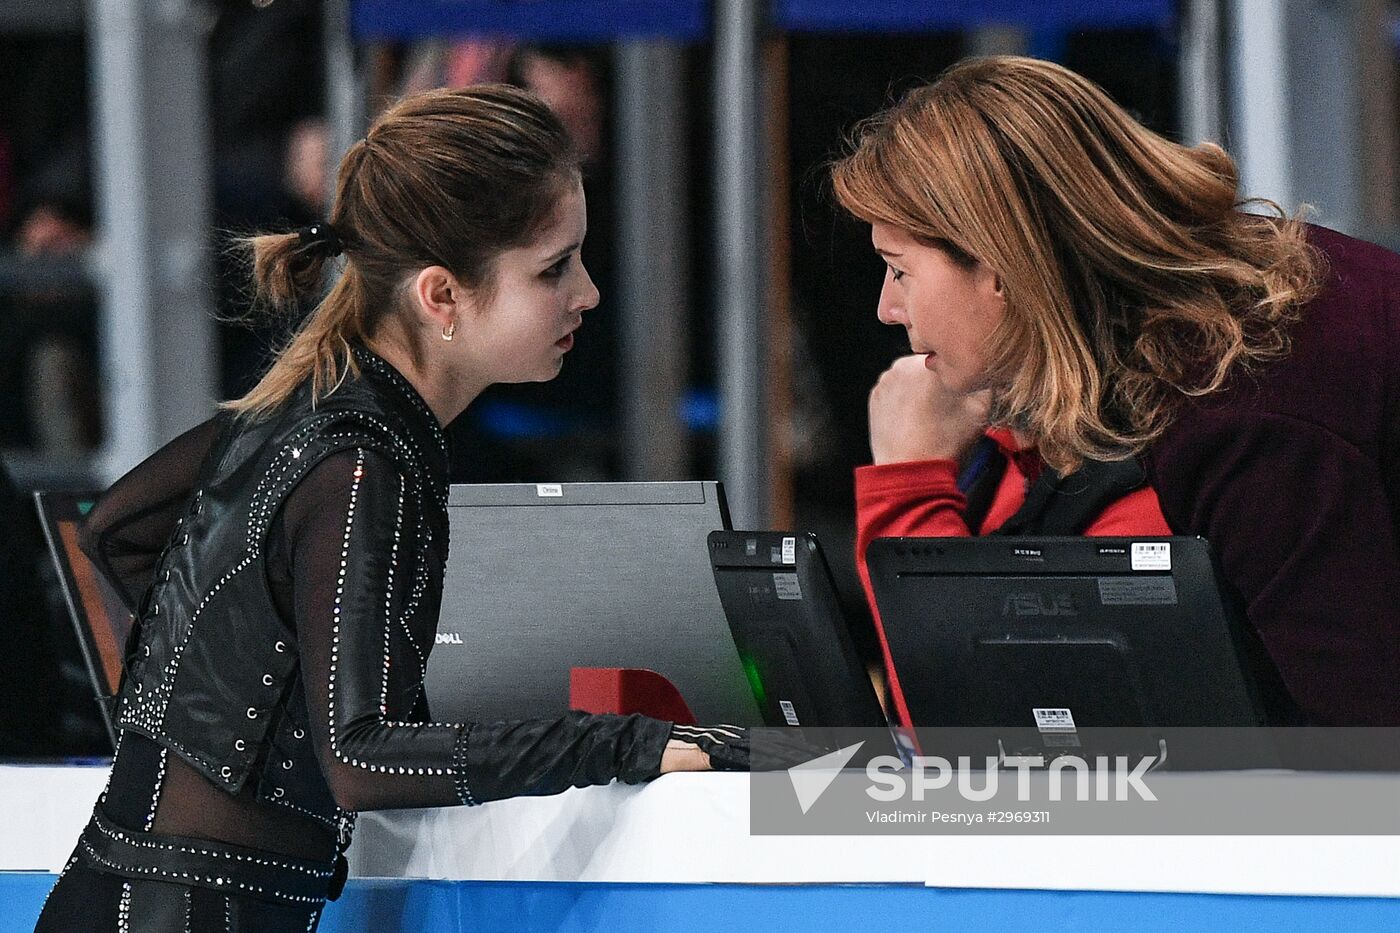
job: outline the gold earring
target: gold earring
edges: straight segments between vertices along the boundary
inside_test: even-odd
[[[442,339],[445,341],[453,341],[455,334],[456,323],[454,319],[442,329]]]

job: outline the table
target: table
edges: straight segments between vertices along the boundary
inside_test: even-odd
[[[1135,837],[1131,836],[919,836],[767,837],[748,834],[748,777],[734,774],[676,774],[646,785],[575,789],[558,796],[495,802],[482,807],[363,814],[351,852],[352,880],[343,898],[329,907],[321,929],[327,933],[369,930],[645,930],[791,928],[856,929],[924,918],[947,930],[1032,917],[1037,930],[1102,929],[1129,930],[1284,928],[1400,929],[1400,836]],[[106,780],[103,768],[0,766],[0,930],[27,928]]]

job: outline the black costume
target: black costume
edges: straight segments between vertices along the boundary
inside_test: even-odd
[[[448,546],[446,443],[436,419],[408,381],[378,356],[356,347],[360,372],[313,406],[308,383],[271,416],[252,420],[221,415],[180,437],[115,484],[94,509],[83,532],[85,548],[134,605],[140,624],[130,643],[118,711],[121,737],[109,784],[39,922],[38,930],[314,930],[325,897],[338,894],[355,810],[478,803],[521,794],[551,794],[574,786],[655,778],[672,724],[644,717],[580,714],[518,722],[451,724],[430,721],[421,685],[435,631]],[[723,755],[710,734],[701,746]]]

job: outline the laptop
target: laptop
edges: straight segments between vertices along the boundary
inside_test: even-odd
[[[706,543],[708,532],[730,524],[720,484],[713,481],[690,482],[454,485],[449,494],[450,546],[436,644],[427,668],[426,693],[434,718],[447,721],[493,721],[562,714],[569,709],[573,668],[638,668],[662,674],[677,690],[697,722],[754,725],[762,722],[730,634],[710,573]]]
[[[36,508],[67,610],[75,628],[91,684],[99,701],[114,697],[120,686],[124,651],[132,625],[132,617],[117,592],[80,549],[78,541],[78,527],[97,499],[97,493],[42,492],[34,492]],[[111,703],[98,702],[109,736],[115,748],[116,732]]]
[[[1134,744],[1132,751],[1155,751],[1168,730],[1228,726],[1244,732],[1265,722],[1247,659],[1247,624],[1223,593],[1211,549],[1200,537],[986,537],[970,538],[894,538],[873,540],[867,551],[867,565],[890,652],[915,728],[967,729],[965,745],[975,755],[1031,756],[1071,749],[1112,752],[1102,742]],[[1240,750],[1252,766],[1269,766],[1263,749]],[[1192,764],[1224,767],[1220,760]]]
[[[803,728],[802,737],[815,748],[835,749],[861,741],[861,746],[845,767],[861,769],[877,756],[903,757],[870,677],[854,646],[848,614],[843,611],[831,571],[814,533],[722,530],[710,533],[708,543],[714,579],[734,643],[766,726]]]
[[[871,680],[856,651],[827,563],[815,535],[773,531],[713,531],[707,538],[715,583],[732,635],[764,721],[767,726],[882,727],[888,723]]]

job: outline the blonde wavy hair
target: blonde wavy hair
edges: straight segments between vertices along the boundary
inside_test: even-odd
[[[993,416],[1034,438],[1047,465],[1065,475],[1087,460],[1119,460],[1138,455],[1163,433],[1186,398],[1214,393],[1235,373],[1289,353],[1291,326],[1320,287],[1321,257],[1306,241],[1305,224],[1268,201],[1273,218],[1242,213],[1236,164],[1218,145],[1180,146],[1143,127],[1091,81],[1051,62],[1008,56],[965,60],[857,128],[850,153],[833,165],[833,186],[840,205],[863,221],[889,224],[964,261],[979,261],[1001,276],[1007,312],[989,340],[990,376],[997,389]]]

